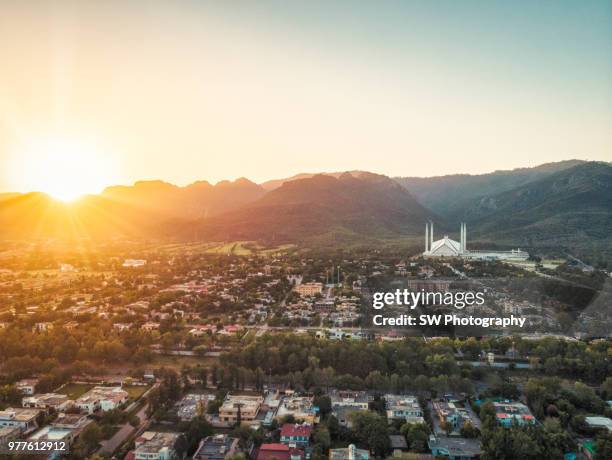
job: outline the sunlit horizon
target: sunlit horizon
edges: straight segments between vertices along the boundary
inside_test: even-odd
[[[429,177],[451,174],[479,174],[571,159],[612,161],[612,4],[604,1],[511,4],[503,1],[377,2],[213,2],[203,1],[161,2],[65,2],[1,2],[0,7],[0,54],[5,64],[0,75],[0,192],[42,191],[67,200],[114,185],[130,185],[139,180],[160,180],[181,186],[203,179],[212,183],[244,177],[258,183],[297,174],[361,170],[393,176]],[[67,144],[83,144],[78,153],[39,149],[35,155],[23,147],[48,137],[64,139]],[[69,166],[52,175],[59,162]]]

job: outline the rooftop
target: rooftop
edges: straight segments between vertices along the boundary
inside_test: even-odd
[[[312,425],[306,424],[295,424],[287,423],[282,426],[281,433],[281,437],[305,437],[309,438],[312,432]]]
[[[40,412],[38,409],[24,408],[10,408],[10,407],[0,412],[0,419],[9,420],[13,420],[21,422],[28,422],[37,417]]]
[[[446,450],[451,457],[475,457],[481,454],[480,440],[476,439],[445,437],[436,438],[431,434],[428,444],[430,449],[436,448]]]

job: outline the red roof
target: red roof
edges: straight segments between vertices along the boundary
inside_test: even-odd
[[[135,458],[135,453],[134,451],[130,451],[124,458],[124,460],[134,460]]]
[[[297,436],[309,438],[312,432],[312,426],[307,424],[293,424],[287,423],[282,426],[281,433],[281,437],[295,437]]]
[[[262,444],[259,449],[255,460],[267,460],[273,457],[279,460],[290,460],[289,447],[283,444],[277,443],[272,443],[268,444]]]
[[[498,413],[497,412],[496,417],[501,418],[508,418],[509,416],[508,414],[504,413]]]
[[[265,443],[260,446],[260,452],[261,450],[270,451],[289,451],[289,447],[284,444],[278,443]]]

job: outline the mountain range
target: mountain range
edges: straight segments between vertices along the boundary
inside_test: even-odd
[[[571,160],[538,166],[478,175],[454,175],[428,178],[398,177],[394,178],[362,171],[304,174],[258,184],[242,178],[232,182],[224,181],[213,185],[203,180],[181,188],[161,181],[142,181],[130,186],[110,186],[99,195],[90,195],[70,204],[58,202],[41,193],[0,194],[0,238],[87,236],[97,238],[120,237],[136,237],[209,240],[213,241],[254,240],[265,242],[306,242],[328,237],[335,241],[383,240],[421,237],[425,220],[434,220],[438,232],[457,233],[459,221],[468,221],[469,240],[504,247],[531,247],[556,246],[580,252],[586,247],[595,248],[611,260],[612,198],[612,164]]]

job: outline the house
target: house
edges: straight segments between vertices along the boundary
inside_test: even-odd
[[[428,445],[434,457],[446,457],[452,460],[465,460],[479,458],[481,454],[480,440],[476,439],[459,438],[451,437],[443,437],[437,438],[433,435],[430,435]]]
[[[147,331],[149,332],[157,330],[159,330],[160,324],[156,322],[146,322],[141,326],[141,330]]]
[[[128,393],[120,387],[112,387],[96,386],[80,397],[75,401],[75,405],[89,414],[92,414],[98,410],[105,412],[116,408],[128,400]]]
[[[294,287],[294,291],[303,296],[313,296],[317,294],[321,294],[323,290],[323,284],[318,282],[310,282],[306,283],[300,284]]]
[[[338,391],[334,391],[329,395],[331,401],[332,407],[350,407],[356,410],[368,410],[369,404],[373,399],[364,391],[358,391],[340,390]]]
[[[176,452],[174,449],[175,442],[178,437],[178,433],[171,433],[167,432],[163,433],[146,431],[139,436],[135,441],[134,460],[172,460],[176,458]]]
[[[51,426],[58,428],[67,428],[75,431],[80,433],[85,426],[92,422],[86,415],[81,414],[63,413],[59,413],[56,419],[52,423],[51,421]]]
[[[180,420],[185,421],[191,421],[196,415],[204,413],[208,403],[210,400],[214,399],[214,395],[190,393],[187,394],[175,405],[177,409],[177,414]]]
[[[503,402],[495,402],[493,403],[496,414],[496,419],[503,427],[511,427],[515,422],[519,425],[532,424],[536,422],[535,418],[531,413],[529,409],[525,404],[518,402],[505,401]]]
[[[45,441],[58,442],[65,442],[66,444],[64,449],[59,448],[56,450],[67,452],[70,445],[76,437],[77,435],[75,430],[68,428],[64,428],[48,425],[33,433],[27,438],[27,441],[34,442],[41,442]]]
[[[239,439],[231,437],[225,434],[220,434],[213,436],[209,436],[201,440],[191,460],[223,460],[228,457],[236,455],[239,451],[238,445]]]
[[[43,332],[51,330],[53,328],[53,324],[49,322],[36,322],[32,328],[32,332]]]
[[[404,420],[408,423],[424,423],[423,412],[417,398],[412,396],[385,394],[386,412],[387,418],[390,422],[394,420]]]
[[[35,392],[35,388],[38,382],[38,379],[22,379],[15,384],[16,388],[22,392],[22,394],[27,395],[33,395]]]
[[[280,420],[289,415],[293,416],[295,420],[301,420],[306,423],[313,424],[318,422],[318,408],[312,404],[314,399],[315,398],[311,397],[292,395],[285,395],[282,399],[278,407],[275,419]]]
[[[329,460],[370,460],[370,454],[368,450],[362,449],[358,449],[354,444],[350,444],[347,448],[331,449],[329,451]]]
[[[281,427],[280,439],[281,443],[289,446],[290,447],[307,447],[309,446],[313,428],[312,425],[306,424],[294,424],[286,423]]]
[[[432,406],[435,411],[438,418],[441,423],[444,422],[448,423],[452,427],[452,431],[459,431],[466,422],[470,422],[473,426],[477,426],[477,423],[473,420],[469,411],[458,401],[452,401],[441,400],[437,401],[433,401]]]
[[[22,407],[44,409],[46,410],[51,409],[58,411],[63,410],[69,406],[72,402],[67,395],[54,393],[46,393],[42,394],[38,394],[31,396],[27,396],[22,399]]]
[[[585,421],[587,425],[591,428],[596,429],[606,429],[612,433],[612,419],[607,417],[599,416],[591,416],[589,417],[585,417]]]
[[[253,460],[267,460],[271,459],[284,460],[304,460],[305,457],[304,452],[296,448],[292,448],[284,444],[278,443],[270,443],[268,444],[264,443],[259,448],[254,450],[253,457],[252,455]]]
[[[369,403],[373,399],[363,391],[332,391],[329,396],[331,401],[332,409],[332,413],[338,420],[341,426],[351,428],[350,413],[361,410],[369,410]]]
[[[389,439],[391,448],[394,456],[401,456],[403,452],[408,452],[408,445],[406,439],[403,435],[389,435]]]
[[[122,265],[124,267],[129,267],[131,268],[136,267],[140,267],[146,265],[147,261],[143,259],[125,259]]]
[[[28,408],[10,408],[10,407],[0,412],[0,427],[16,427],[22,430],[26,434],[36,429],[38,425],[36,420],[41,411],[36,409]]]
[[[219,410],[219,419],[224,422],[235,423],[238,421],[238,414],[240,414],[240,420],[243,422],[249,422],[255,420],[262,404],[264,399],[262,396],[256,395],[236,395],[228,394]]]

